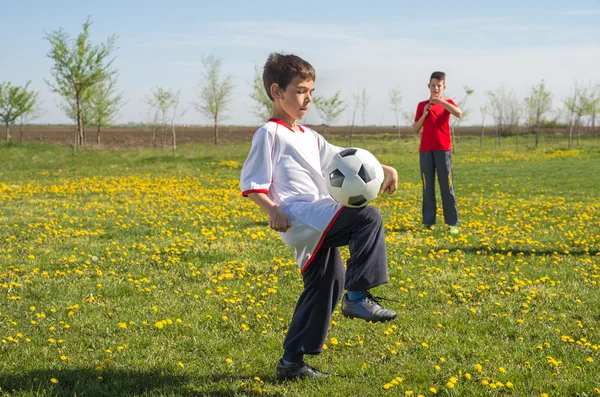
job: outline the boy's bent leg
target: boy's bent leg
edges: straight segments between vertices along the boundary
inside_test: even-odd
[[[373,297],[368,290],[387,282],[388,278],[386,252],[383,224],[381,215],[375,207],[367,207],[359,208],[344,208],[329,231],[323,245],[339,246],[349,244],[350,256],[348,260],[345,281],[345,286],[349,293],[343,297],[342,312],[346,317],[359,318],[373,322],[390,320],[396,317],[396,313],[379,305],[379,300]],[[361,299],[353,301],[349,299],[349,295],[361,296]]]
[[[436,165],[433,151],[426,151],[424,152],[420,152],[420,168],[422,183],[423,198],[422,205],[422,210],[423,224],[429,226],[436,224],[436,210],[435,187],[435,171]]]
[[[445,223],[451,226],[456,226],[458,222],[458,214],[455,195],[453,186],[452,157],[452,153],[449,151],[439,151],[435,153],[435,166],[437,170],[442,200]]]
[[[295,362],[302,361],[303,354],[317,354],[321,352],[324,344],[331,319],[332,313],[340,299],[343,292],[344,274],[344,265],[337,247],[322,248],[316,254],[312,262],[303,274],[304,289],[297,302],[294,314],[283,345],[285,351],[283,358],[288,361]]]
[[[336,247],[349,245],[350,256],[346,265],[345,286],[347,290],[356,291],[367,290],[386,283],[388,279],[386,249],[383,224],[380,212],[374,207],[368,206],[360,208],[344,208],[328,232],[321,247]]]

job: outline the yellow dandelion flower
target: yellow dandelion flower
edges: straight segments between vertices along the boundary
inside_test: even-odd
[[[184,367],[184,363],[182,362],[178,362],[178,366],[182,368]]]
[[[162,329],[164,327],[164,323],[163,325],[162,321],[158,321],[155,323],[155,327],[159,329]]]
[[[337,338],[333,337],[329,339],[331,340],[330,341],[332,345],[338,345],[339,342],[338,342]]]
[[[225,360],[227,364],[232,364],[233,362],[234,361],[230,358],[226,358],[226,360]]]
[[[58,379],[54,378],[52,378],[51,377],[50,382],[57,384],[59,383]]]
[[[513,387],[513,384],[510,382],[506,382],[506,387],[510,389],[514,388]]]
[[[67,361],[68,359],[68,357],[64,355],[61,355],[60,358],[62,361]]]
[[[437,389],[434,387],[432,387],[428,390],[432,393],[435,394],[437,393]]]

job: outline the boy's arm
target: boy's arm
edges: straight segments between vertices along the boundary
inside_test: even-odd
[[[382,183],[381,191],[385,193],[392,194],[397,190],[398,176],[397,171],[393,167],[381,164],[384,171],[385,179],[383,185]]]
[[[462,116],[462,112],[459,108],[453,101],[444,99],[442,98],[432,98],[429,103],[437,103],[441,104],[444,108],[454,116],[459,118]]]
[[[413,126],[413,130],[415,134],[418,134],[422,127],[424,123],[426,118],[428,117],[430,110],[431,104],[427,104],[424,108],[421,117],[417,120]]]
[[[279,232],[285,232],[291,227],[291,223],[288,216],[271,200],[264,193],[252,192],[253,193],[248,193],[248,197],[258,205],[263,211],[269,215],[269,227]]]

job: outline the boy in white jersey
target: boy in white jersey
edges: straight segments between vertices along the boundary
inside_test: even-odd
[[[332,314],[346,288],[342,303],[342,312],[345,316],[374,322],[391,320],[396,317],[396,312],[381,307],[379,299],[372,296],[369,290],[388,281],[385,241],[381,216],[376,207],[346,208],[335,202],[328,193],[323,174],[323,170],[334,155],[344,149],[330,144],[320,135],[308,127],[296,124],[297,120],[304,119],[312,99],[315,79],[315,69],[307,62],[297,56],[272,53],[268,58],[263,70],[263,81],[266,90],[273,103],[273,117],[255,133],[250,151],[241,173],[241,193],[256,203],[269,215],[269,226],[278,232],[282,240],[292,247],[303,277],[304,289],[298,300],[293,317],[284,342],[284,355],[277,365],[277,376],[280,380],[307,377],[321,377],[327,375],[304,363],[304,354],[320,354],[325,341]],[[397,171],[383,164],[385,176],[382,191],[391,195],[397,188]],[[338,247],[349,245],[350,254],[345,271]]]

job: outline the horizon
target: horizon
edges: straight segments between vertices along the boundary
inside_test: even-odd
[[[447,75],[446,96],[458,102],[463,96],[463,85],[475,90],[463,109],[472,113],[460,124],[464,126],[481,125],[480,107],[486,103],[486,91],[505,87],[522,101],[533,85],[544,79],[548,90],[553,96],[553,108],[560,107],[575,83],[596,85],[600,83],[597,73],[600,62],[600,29],[596,21],[600,13],[600,1],[581,1],[575,9],[557,1],[536,1],[526,5],[510,0],[499,6],[470,1],[435,12],[402,2],[385,1],[374,5],[353,2],[305,3],[305,11],[298,12],[292,4],[263,1],[252,3],[229,1],[201,4],[186,0],[169,5],[168,14],[162,4],[155,1],[120,3],[114,0],[84,4],[69,0],[63,1],[60,8],[38,0],[7,5],[4,13],[12,18],[0,26],[0,33],[12,39],[0,41],[0,50],[11,60],[0,65],[0,80],[23,86],[30,79],[32,88],[39,92],[46,115],[32,124],[72,124],[58,108],[59,95],[51,93],[44,79],[50,80],[51,61],[46,55],[50,47],[44,35],[62,28],[72,37],[80,33],[87,16],[91,16],[90,40],[96,45],[114,34],[117,38],[114,64],[119,74],[117,86],[127,100],[116,123],[123,125],[133,122],[141,125],[147,106],[141,100],[156,86],[182,91],[181,101],[190,109],[176,124],[205,126],[212,125],[206,117],[191,108],[201,76],[201,56],[213,53],[223,60],[222,73],[234,75],[234,98],[220,125],[256,126],[262,123],[253,113],[253,101],[249,98],[255,67],[261,68],[269,53],[282,51],[299,55],[311,63],[317,71],[315,96],[331,97],[339,90],[348,107],[334,126],[351,125],[352,95],[365,87],[369,100],[369,108],[364,121],[357,113],[355,126],[393,126],[397,124],[388,102],[389,89],[398,87],[402,92],[402,110],[413,115],[418,102],[428,97],[427,83],[432,70],[443,70]],[[319,125],[323,123],[315,110],[311,108],[303,124]],[[277,5],[278,15],[293,15],[287,23],[284,17],[272,18],[264,11]],[[411,125],[402,118],[400,126]]]

